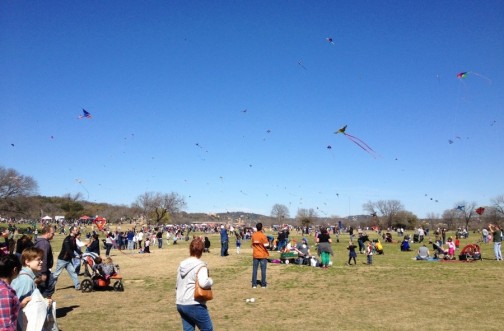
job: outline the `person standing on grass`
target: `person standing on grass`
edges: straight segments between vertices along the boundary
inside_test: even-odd
[[[320,232],[317,236],[316,241],[318,245],[318,252],[321,258],[321,267],[324,268],[328,268],[330,261],[330,257],[333,253],[331,246],[332,241],[326,228],[322,227]]]
[[[373,261],[373,246],[370,240],[369,242],[368,240],[366,252],[367,258],[367,263],[368,265],[372,265]]]
[[[357,253],[356,255],[356,249],[357,247],[352,243],[354,242],[350,241],[348,246],[347,249],[349,252],[349,256],[348,263],[346,264],[351,265],[351,261],[353,258],[354,264],[354,265],[358,264],[356,262]]]
[[[54,282],[52,274],[50,269],[53,267],[54,261],[52,248],[50,242],[53,238],[55,233],[55,228],[51,225],[46,224],[42,227],[40,236],[36,238],[35,242],[34,247],[41,249],[44,253],[43,257],[42,268],[40,272],[40,283],[37,285],[43,297],[50,298],[54,292]]]
[[[56,270],[53,275],[54,279],[54,288],[56,288],[56,283],[63,269],[66,269],[72,280],[74,284],[75,290],[80,290],[80,283],[74,267],[72,261],[74,253],[77,249],[76,236],[79,231],[78,227],[72,226],[70,229],[70,234],[63,240],[61,252],[59,253],[57,263]]]
[[[266,275],[267,265],[267,259],[269,256],[268,248],[269,242],[267,238],[262,231],[263,227],[262,223],[256,223],[256,229],[257,231],[253,233],[251,238],[253,253],[253,260],[252,283],[252,288],[257,288],[257,277],[258,267],[261,266],[261,287],[266,289],[267,285]]]
[[[489,224],[488,226],[489,230],[492,234],[492,238],[494,243],[494,253],[497,261],[501,261],[503,260],[501,251],[502,235],[502,231],[498,225]]]
[[[229,238],[226,227],[223,225],[221,225],[220,235],[221,243],[221,256],[223,257],[228,256]]]
[[[204,289],[210,289],[213,284],[213,280],[209,276],[208,268],[206,263],[200,260],[204,249],[204,244],[201,238],[197,237],[191,241],[189,248],[190,257],[182,261],[178,267],[176,285],[176,304],[177,310],[181,317],[183,329],[185,331],[194,331],[197,325],[199,330],[210,331],[214,330],[211,318],[207,308],[206,301],[196,301],[194,297],[195,285],[197,280],[200,287]]]

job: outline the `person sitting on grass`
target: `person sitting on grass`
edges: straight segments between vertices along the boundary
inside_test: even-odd
[[[429,256],[430,258],[430,253],[428,248],[427,248],[425,244],[424,244],[418,249],[418,253],[416,257],[417,260],[428,260]]]

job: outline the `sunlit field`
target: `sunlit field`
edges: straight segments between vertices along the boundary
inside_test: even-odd
[[[268,289],[251,289],[251,249],[248,241],[243,241],[240,255],[236,254],[233,238],[230,243],[229,257],[220,257],[219,235],[211,235],[212,246],[209,254],[205,253],[202,259],[208,262],[211,276],[214,280],[214,300],[207,303],[216,330],[434,330],[496,330],[501,328],[501,286],[504,263],[495,261],[493,254],[493,244],[481,244],[483,261],[470,262],[426,262],[413,260],[419,244],[412,244],[413,252],[401,252],[398,243],[384,243],[385,255],[374,255],[373,265],[365,265],[365,255],[357,255],[357,266],[346,266],[348,235],[341,235],[339,243],[333,242],[334,254],[332,267],[325,269],[289,264],[268,264]],[[103,291],[83,293],[74,289],[66,270],[60,276],[56,293],[58,324],[62,331],[103,329],[126,330],[182,330],[181,323],[175,305],[175,284],[177,267],[180,261],[188,256],[188,242],[181,241],[176,245],[166,245],[165,239],[163,250],[152,244],[152,254],[139,254],[135,251],[111,251],[114,262],[120,265],[125,287],[125,292]],[[52,242],[55,258],[60,250],[63,235],[57,235]],[[461,249],[465,244],[475,242],[480,238],[471,233],[471,238],[461,240]],[[315,251],[313,238],[309,237],[311,252]],[[246,303],[247,298],[255,298],[255,303]],[[270,257],[278,258],[280,253],[272,252]],[[371,239],[378,238],[378,234],[372,234]],[[301,235],[290,236],[299,239]]]

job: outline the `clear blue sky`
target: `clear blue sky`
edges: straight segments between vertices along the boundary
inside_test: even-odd
[[[91,201],[128,205],[146,191],[178,193],[186,198],[188,212],[248,211],[269,215],[273,204],[285,204],[293,217],[299,208],[315,208],[320,216],[360,214],[364,202],[394,199],[422,219],[429,213],[440,214],[462,200],[488,206],[492,198],[504,193],[504,111],[504,1],[68,1],[0,1],[0,165],[36,178],[41,195],[53,196],[81,192]],[[342,135],[333,133],[346,124],[347,132],[362,139],[377,152],[376,159]],[[92,114],[93,119],[78,119],[83,107]],[[462,81],[455,77],[462,70],[470,73]]]

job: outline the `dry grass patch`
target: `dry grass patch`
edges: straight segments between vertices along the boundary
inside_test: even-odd
[[[302,328],[308,330],[422,330],[432,329],[453,330],[497,330],[500,325],[500,286],[504,264],[493,260],[492,245],[483,245],[483,261],[468,263],[421,262],[412,260],[414,252],[400,252],[397,244],[385,245],[385,255],[374,257],[374,266],[364,266],[365,256],[359,254],[357,266],[346,266],[347,257],[346,244],[349,240],[343,236],[340,243],[333,244],[335,252],[334,266],[326,270],[304,266],[268,264],[268,289],[251,289],[251,250],[245,241],[242,246],[242,253],[237,255],[231,241],[228,258],[219,257],[219,235],[211,235],[211,253],[202,257],[209,265],[211,276],[214,280],[214,300],[207,304],[216,330],[290,330]],[[153,246],[151,255],[113,251],[114,262],[120,264],[125,286],[125,292],[101,291],[82,293],[74,290],[68,275],[63,271],[54,297],[58,304],[58,321],[62,331],[87,330],[95,327],[134,330],[181,330],[181,323],[175,305],[175,283],[178,264],[188,256],[188,242],[181,242],[175,246],[171,245],[159,250]],[[56,255],[60,248],[62,236],[58,236],[53,245]],[[246,303],[245,298],[256,298],[255,304]]]

